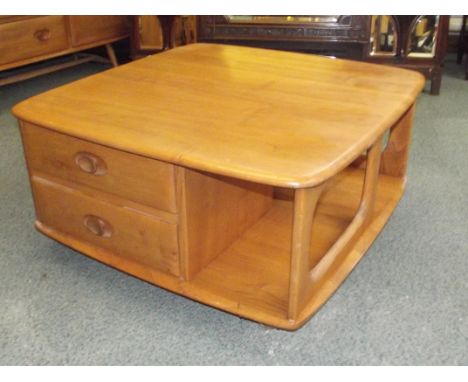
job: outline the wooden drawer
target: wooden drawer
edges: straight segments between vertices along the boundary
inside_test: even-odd
[[[129,21],[126,16],[108,15],[95,16],[83,15],[77,15],[73,16],[69,16],[71,36],[72,46],[78,46],[93,43],[100,40],[105,40],[112,39],[124,36],[129,33]]]
[[[62,134],[27,123],[21,122],[23,142],[29,167],[33,173],[40,172],[62,178],[69,181],[76,182],[158,209],[173,213],[176,212],[175,181],[175,170],[173,165],[155,160],[113,149]]]
[[[179,275],[177,228],[176,224],[166,222],[150,215],[131,210],[123,206],[117,206],[93,194],[67,187],[34,175],[31,180],[36,207],[37,219],[46,226],[79,240],[109,251],[113,254],[175,275]]]
[[[0,24],[0,64],[4,64],[67,49],[68,45],[65,24],[64,16],[45,16],[41,17],[35,17],[8,23]]]

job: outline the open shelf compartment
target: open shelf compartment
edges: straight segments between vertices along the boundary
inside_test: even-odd
[[[293,329],[304,320],[292,324],[288,318],[288,301],[291,261],[291,244],[293,213],[293,200],[286,194],[274,199],[272,207],[236,241],[213,260],[184,286],[184,294],[197,300],[206,299],[206,303],[236,314],[288,329]],[[313,225],[309,259],[311,269],[347,228],[355,215],[360,203],[365,170],[354,167],[349,167],[333,179],[323,192],[317,207]],[[366,248],[371,244],[401,196],[403,188],[401,179],[381,174],[379,178],[378,194],[372,220],[367,233]],[[318,309],[324,300],[313,309]]]

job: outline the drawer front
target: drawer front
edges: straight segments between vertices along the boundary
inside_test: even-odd
[[[126,16],[106,15],[94,16],[84,15],[74,16],[70,16],[69,15],[72,45],[77,46],[94,43],[99,41],[111,39],[124,36],[129,33],[129,21]]]
[[[179,276],[177,229],[177,225],[169,223],[152,216],[128,209],[124,206],[118,206],[89,193],[70,188],[34,175],[31,180],[35,202],[38,221],[50,228],[71,236],[76,239],[109,251],[114,255]]]
[[[2,24],[0,24],[0,64],[10,63],[67,49],[68,45],[65,24],[64,16],[45,16],[43,17],[35,17],[23,20]]]
[[[32,172],[41,172],[65,179],[69,181],[76,182],[158,209],[172,213],[176,212],[175,179],[175,167],[170,164],[109,148],[103,146],[78,139],[30,124],[22,122],[22,128],[23,142],[29,167]]]

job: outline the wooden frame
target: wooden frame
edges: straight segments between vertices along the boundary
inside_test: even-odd
[[[196,16],[145,15],[147,16],[133,16],[132,21],[130,38],[131,50],[131,55],[132,59],[137,59],[149,55],[161,52],[182,45],[196,42]],[[145,45],[143,41],[145,37],[160,42],[153,45]],[[143,26],[143,21],[142,17],[148,18],[146,20],[148,31]],[[188,25],[193,23],[193,27]]]
[[[70,60],[40,68],[30,68],[30,70],[0,78],[0,86],[6,85],[89,62],[111,63],[115,67],[118,63],[112,44],[128,37],[129,33],[125,16],[0,16],[0,28],[5,28],[10,38],[3,40],[0,44],[0,51],[8,53],[8,59],[0,64],[0,71],[4,71],[22,67],[55,58],[70,55]],[[109,59],[93,54],[81,53],[85,50],[101,46],[105,48]],[[21,51],[10,49],[17,40],[21,45]],[[61,44],[49,46],[58,38]]]
[[[401,15],[399,16],[391,16],[397,27],[396,33],[398,37],[396,41],[397,45],[397,54],[393,56],[385,55],[372,55],[368,46],[366,49],[365,56],[365,60],[370,62],[384,64],[392,64],[421,72],[427,79],[431,81],[430,93],[437,96],[440,92],[442,77],[442,67],[446,54],[448,38],[449,20],[451,16],[439,16],[439,21],[437,37],[435,45],[435,53],[433,57],[413,57],[408,55],[407,46],[411,31],[414,24],[420,16],[411,16]]]
[[[51,73],[69,68],[89,62],[108,63],[115,67],[119,65],[112,45],[110,43],[105,45],[109,59],[93,54],[74,54],[67,62],[50,65],[46,67],[37,69],[29,70],[27,72],[11,75],[4,78],[0,78],[0,86],[6,85],[26,80],[46,74]]]
[[[367,151],[367,156],[360,157],[341,173],[315,187],[292,190],[294,197],[275,199],[269,213],[275,213],[275,208],[291,211],[292,220],[287,219],[277,226],[276,230],[280,237],[291,237],[282,241],[291,243],[289,250],[280,251],[281,262],[286,268],[283,281],[278,280],[277,288],[284,288],[278,295],[284,295],[284,303],[280,309],[258,309],[255,305],[274,303],[276,297],[269,302],[261,302],[262,294],[257,297],[244,295],[247,291],[247,285],[254,280],[242,277],[228,281],[227,286],[219,284],[213,289],[214,276],[218,269],[224,274],[234,273],[238,265],[232,269],[221,266],[223,254],[216,253],[189,272],[189,266],[194,260],[186,244],[186,213],[182,214],[185,224],[180,224],[180,248],[184,248],[181,258],[181,279],[175,279],[158,270],[149,270],[140,264],[122,258],[118,260],[112,253],[89,246],[83,242],[49,227],[38,220],[36,224],[37,229],[48,236],[107,264],[123,270],[133,275],[177,293],[238,315],[288,330],[295,330],[304,324],[336,290],[359,261],[385,224],[399,200],[404,190],[414,107],[413,105],[391,129],[387,146],[382,153],[382,137],[378,138]],[[328,213],[337,214],[336,206],[320,199],[324,193],[335,193],[335,197],[341,195],[334,188],[333,181],[349,174],[354,189],[348,189],[355,195],[361,193],[359,208],[355,208],[356,198],[346,199],[340,209],[347,208],[356,210],[354,217],[343,231],[343,221],[337,220],[333,229],[341,232],[327,251],[322,251],[314,266],[310,267],[310,250],[316,246],[323,247],[323,238],[319,235],[314,236],[318,241],[312,240],[311,231],[317,223],[317,210],[319,206],[328,208]],[[185,204],[186,193],[197,191],[200,187],[185,189],[187,169],[179,168],[177,178],[179,203]],[[258,236],[259,231],[265,235],[257,238],[259,245],[269,248],[272,238],[266,230],[256,229],[253,236]],[[231,291],[223,299],[220,294],[221,290]],[[242,236],[249,235],[248,231],[240,234],[240,248],[243,241]],[[226,253],[232,262],[233,257],[228,248]],[[238,296],[232,292],[237,289],[243,292]],[[261,256],[273,256],[261,250]],[[355,181],[362,176],[363,182]],[[380,208],[374,209],[378,202]],[[271,280],[272,275],[266,276]]]
[[[39,231],[95,259],[168,290],[237,315],[283,329],[294,330],[304,324],[335,291],[359,261],[382,229],[403,194],[405,184],[415,100],[424,85],[420,74],[395,68],[274,51],[206,44],[193,44],[147,58],[46,93],[15,106],[14,113],[19,119],[36,209],[36,226]],[[63,93],[86,97],[85,112],[69,107],[75,103]],[[232,120],[213,118],[222,106],[232,112]],[[152,95],[166,94],[157,106],[163,110],[173,110],[169,115],[155,110]],[[261,93],[261,104],[243,86],[248,82]],[[200,104],[200,90],[207,79],[199,75],[201,68],[203,73],[214,73],[203,92],[203,100]],[[200,112],[198,106],[208,100],[219,103],[216,108]],[[175,108],[171,94],[193,112],[187,113]],[[273,108],[262,109],[257,106],[270,103],[282,110],[272,118]],[[348,89],[358,102],[351,106],[342,89]],[[174,81],[186,81],[183,100]],[[236,92],[243,98],[236,103],[231,101]],[[114,93],[113,74],[120,84]],[[91,94],[87,90],[94,84],[99,91]],[[284,107],[285,94],[294,99]],[[302,68],[293,77],[290,73],[291,68]],[[53,101],[56,113],[50,113],[48,106]],[[383,150],[383,138],[388,131],[389,137]],[[264,91],[276,81],[282,85]],[[123,98],[126,107],[115,107]],[[104,103],[100,92],[108,95]]]
[[[439,16],[438,36],[436,43],[436,49],[434,57],[412,57],[407,55],[406,46],[411,28],[418,16],[414,15],[390,15],[396,27],[396,54],[372,54],[370,46],[372,16],[368,15],[338,16],[336,22],[295,24],[263,23],[229,23],[225,16],[198,16],[198,29],[199,41],[263,47],[275,49],[304,51],[319,54],[366,61],[374,63],[393,65],[418,71],[431,81],[430,93],[437,96],[440,92],[443,62],[446,54],[450,16],[443,15]]]
[[[457,64],[461,64],[463,60],[463,57],[466,53],[468,56],[468,32],[467,28],[468,20],[468,16],[464,15],[462,19],[462,24],[460,32],[458,41],[457,60]],[[467,57],[465,64],[465,80],[468,80],[468,59]]]

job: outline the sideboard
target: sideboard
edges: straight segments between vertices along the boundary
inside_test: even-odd
[[[197,35],[200,42],[226,43],[276,49],[298,51],[398,66],[419,71],[431,82],[430,94],[439,94],[441,83],[443,62],[446,50],[449,20],[449,16],[425,15],[401,15],[397,16],[387,15],[362,16],[350,15],[290,16],[224,16],[199,16],[197,21],[198,27]]]
[[[78,52],[99,46],[106,46],[108,56],[114,67],[118,64],[111,43],[129,37],[129,21],[127,16],[49,16],[0,16],[0,71],[16,68],[52,58]],[[70,61],[17,74],[0,77],[0,85],[11,83],[92,60],[103,60],[96,55],[76,56]]]

